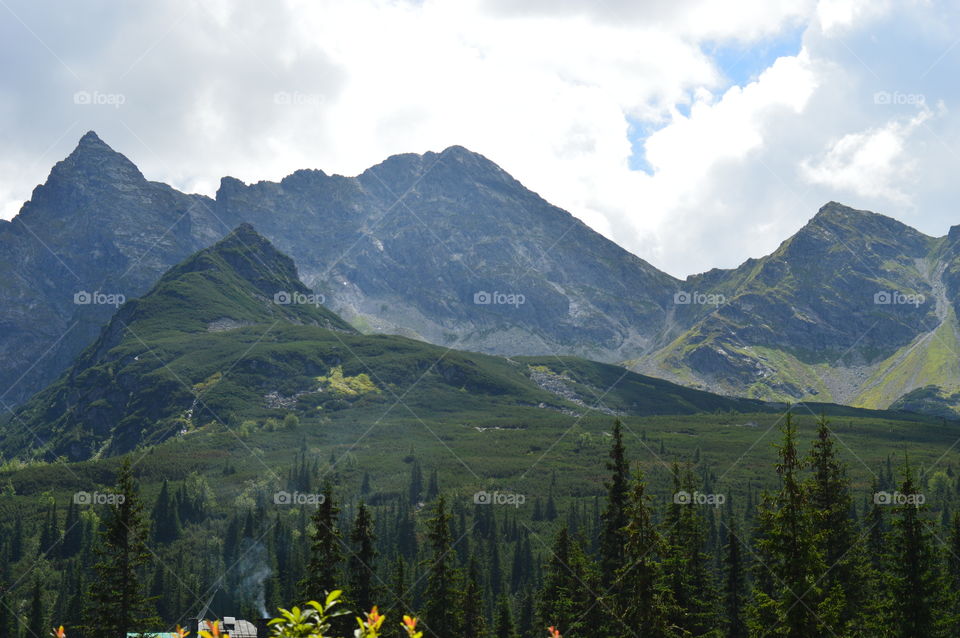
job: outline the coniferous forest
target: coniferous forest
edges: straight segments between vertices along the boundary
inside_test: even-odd
[[[568,638],[826,636],[948,637],[960,633],[960,482],[950,469],[926,476],[906,458],[890,459],[867,490],[854,488],[828,420],[820,418],[812,440],[801,440],[789,414],[781,425],[775,466],[769,468],[768,486],[735,498],[712,490],[718,477],[691,460],[666,467],[669,484],[656,485],[646,479],[645,464],[632,459],[619,420],[613,424],[605,467],[605,493],[583,498],[564,494],[555,475],[549,493],[521,506],[502,495],[462,495],[444,490],[443,477],[414,456],[409,459],[409,481],[399,493],[384,499],[367,474],[353,489],[333,476],[316,485],[320,463],[303,452],[289,467],[282,496],[259,494],[243,507],[217,508],[210,479],[194,472],[181,482],[163,482],[155,497],[145,498],[129,461],[119,462],[110,490],[64,503],[40,497],[36,509],[5,513],[0,544],[0,636],[18,638],[49,636],[51,627],[63,625],[69,637],[125,635],[127,631],[172,631],[176,625],[196,628],[196,617],[227,614],[255,620],[343,589],[343,607],[359,614],[375,605],[388,617],[381,636],[406,636],[398,621],[405,615],[417,615],[423,635],[444,638],[524,638],[547,635],[548,627]],[[353,635],[354,621],[349,615],[333,618],[332,635]],[[275,505],[288,497],[296,502],[283,510]],[[302,504],[304,494],[323,495]]]

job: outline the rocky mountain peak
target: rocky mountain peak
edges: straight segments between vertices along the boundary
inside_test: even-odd
[[[80,138],[77,145],[68,157],[54,166],[51,172],[48,185],[53,182],[66,181],[92,186],[111,186],[115,189],[119,184],[142,183],[147,181],[135,164],[122,154],[114,150],[93,131],[89,131]]]

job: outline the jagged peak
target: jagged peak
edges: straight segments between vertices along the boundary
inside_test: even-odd
[[[89,130],[79,139],[78,145],[89,145],[98,144],[102,145],[107,146],[94,130]]]
[[[64,176],[81,176],[88,179],[92,179],[102,176],[108,176],[112,179],[121,178],[146,181],[144,177],[135,164],[122,154],[116,151],[101,139],[94,130],[90,130],[81,137],[77,145],[67,158],[55,165],[51,172],[51,177]]]
[[[903,241],[927,241],[933,239],[910,226],[892,217],[871,211],[854,208],[834,201],[830,201],[820,208],[816,214],[801,230],[799,234],[806,232],[815,232],[822,229],[832,232],[840,230],[857,234],[862,234],[871,229],[876,231],[887,240],[897,239]]]

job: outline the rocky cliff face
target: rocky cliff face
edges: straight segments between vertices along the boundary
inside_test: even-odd
[[[294,259],[303,280],[336,312],[364,331],[397,333],[456,348],[511,355],[574,354],[602,361],[621,361],[646,373],[717,392],[775,400],[817,399],[883,408],[921,387],[952,398],[960,388],[957,312],[960,298],[960,226],[942,238],[930,238],[888,217],[829,203],[772,254],[728,270],[713,270],[680,282],[614,244],[526,188],[488,159],[457,146],[436,153],[396,155],[352,178],[303,169],[277,182],[244,183],[225,176],[214,199],[183,194],[165,185],[147,181],[132,163],[89,132],[70,156],[56,165],[14,221],[0,225],[0,353],[7,364],[0,373],[1,401],[14,406],[53,380],[89,342],[114,312],[118,294],[130,299],[147,291],[166,269],[245,222],[253,222],[266,238]]]
[[[5,362],[0,371],[0,397],[6,405],[17,404],[54,379],[84,346],[90,343],[115,310],[119,300],[144,293],[167,267],[227,232],[229,228],[220,229],[207,211],[213,202],[207,198],[180,193],[166,185],[147,181],[136,167],[90,132],[83,136],[73,154],[54,166],[46,183],[37,187],[16,218],[0,227],[0,357]]]
[[[8,364],[0,377],[7,404],[17,403],[50,382],[95,335],[117,307],[108,303],[74,304],[74,294],[81,291],[140,296],[167,268],[244,222],[253,222],[269,240],[294,258],[305,281],[324,295],[327,304],[364,329],[400,333],[462,348],[511,354],[574,353],[614,362],[649,350],[662,323],[675,280],[609,241],[527,189],[486,158],[456,146],[437,154],[395,156],[353,178],[326,175],[321,171],[298,171],[278,183],[246,184],[224,177],[215,201],[147,181],[134,165],[91,133],[85,134],[74,153],[56,166],[13,222],[0,228],[0,325],[0,350]]]
[[[788,400],[814,399],[885,408],[905,393],[928,384],[953,388],[960,380],[960,371],[941,364],[955,341],[956,317],[948,299],[950,268],[957,260],[944,246],[945,240],[928,237],[890,218],[831,202],[823,207],[807,225],[769,256],[749,261],[737,269],[711,272],[688,279],[685,285],[723,298],[721,303],[703,308],[680,338],[650,356],[630,363],[646,372],[727,393]]]

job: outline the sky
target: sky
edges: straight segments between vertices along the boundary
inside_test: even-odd
[[[279,179],[301,167],[352,176],[396,153],[438,151],[457,143],[490,158],[531,189],[638,256],[675,276],[734,266],[772,251],[831,200],[889,215],[937,237],[959,222],[960,180],[955,175],[960,162],[960,3],[916,0],[683,0],[343,0],[335,3],[315,0],[161,0],[133,4],[112,0],[0,0],[0,218],[10,218],[88,129],[136,163],[147,178],[213,196],[224,174],[250,182]]]

